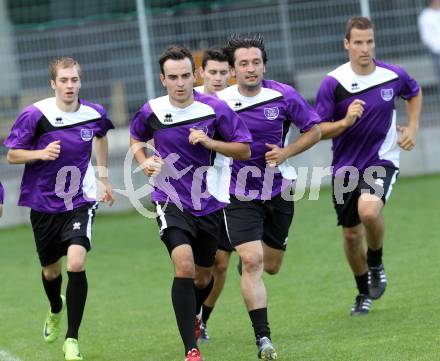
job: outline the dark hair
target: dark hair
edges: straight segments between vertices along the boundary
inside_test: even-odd
[[[346,28],[345,39],[350,40],[351,35],[351,31],[354,27],[356,29],[363,30],[374,29],[374,25],[371,20],[365,17],[353,17],[347,21]]]
[[[212,60],[220,62],[228,62],[228,57],[225,51],[225,49],[219,46],[214,46],[204,51],[201,65],[204,70],[206,66],[206,65],[209,60]]]
[[[81,69],[79,63],[74,59],[70,57],[59,57],[61,58],[56,58],[52,60],[49,64],[49,79],[55,81],[57,74],[58,68],[62,68],[63,69],[75,67],[77,68],[78,74],[80,77],[81,73]]]
[[[161,73],[164,74],[164,67],[163,67],[165,62],[170,59],[173,60],[182,60],[186,58],[190,60],[192,68],[192,71],[194,74],[195,70],[195,64],[193,56],[189,49],[184,46],[178,45],[171,45],[163,52],[159,59],[159,62]]]
[[[228,57],[228,60],[231,67],[234,67],[235,56],[235,52],[237,49],[244,48],[248,49],[251,48],[257,48],[261,50],[263,63],[266,64],[267,62],[267,55],[265,50],[263,36],[259,33],[254,34],[246,34],[248,35],[240,34],[232,34],[229,38],[226,45],[225,50]]]

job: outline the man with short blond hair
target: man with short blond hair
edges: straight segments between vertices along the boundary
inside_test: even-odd
[[[86,255],[91,248],[92,223],[99,200],[112,204],[114,200],[111,187],[107,179],[107,160],[108,148],[106,132],[114,127],[102,106],[78,98],[81,85],[79,64],[72,58],[60,58],[54,60],[49,67],[50,85],[56,97],[45,99],[28,106],[20,113],[4,143],[8,148],[7,159],[10,164],[25,164],[19,200],[19,205],[31,208],[30,216],[38,254],[42,268],[42,282],[51,307],[44,323],[43,336],[47,343],[53,343],[59,336],[62,312],[67,307],[68,328],[63,348],[66,361],[83,360],[78,344],[78,333],[82,318],[87,296],[87,280],[85,270]],[[99,197],[91,160],[93,140],[99,174],[99,185],[104,194]],[[61,295],[62,274],[62,256],[67,256],[67,271],[68,279],[66,296]]]

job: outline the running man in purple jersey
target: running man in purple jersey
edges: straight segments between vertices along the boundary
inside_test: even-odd
[[[184,346],[186,361],[203,361],[197,346],[196,333],[196,314],[213,287],[212,270],[220,234],[222,211],[228,201],[228,195],[223,188],[219,190],[217,176],[212,166],[216,158],[223,155],[239,159],[248,159],[250,155],[249,144],[252,139],[247,127],[233,111],[222,101],[215,97],[193,91],[195,65],[191,52],[184,47],[175,45],[168,48],[160,57],[160,79],[168,94],[145,103],[135,115],[131,125],[131,142],[135,156],[147,176],[154,176],[154,191],[151,198],[156,205],[161,238],[167,248],[174,266],[174,279],[172,287],[172,301],[178,327]],[[141,143],[153,139],[157,154],[150,157],[146,156],[145,148],[140,148]]]
[[[25,164],[19,200],[19,206],[31,207],[31,221],[37,250],[42,268],[42,282],[50,304],[50,309],[44,324],[43,336],[45,341],[49,343],[54,342],[59,335],[62,312],[67,307],[68,328],[63,348],[66,360],[83,360],[78,345],[78,332],[82,318],[87,296],[87,280],[85,270],[86,256],[91,247],[92,223],[97,205],[97,200],[113,203],[112,189],[107,179],[107,159],[108,147],[106,134],[113,126],[102,106],[77,98],[81,85],[79,64],[73,58],[58,58],[49,65],[50,84],[56,96],[42,100],[25,108],[16,120],[4,144],[9,148],[7,159],[10,164]],[[66,296],[61,295],[62,274],[61,276],[62,258],[67,254],[67,269],[68,279]],[[93,140],[99,174],[99,185],[103,194],[100,200],[93,169],[91,165],[92,144]]]
[[[225,222],[229,238],[242,260],[241,290],[253,326],[258,348],[258,357],[267,360],[276,359],[277,355],[270,338],[270,331],[267,314],[267,295],[262,277],[263,269],[270,274],[277,274],[280,268],[286,248],[288,233],[293,217],[293,199],[291,192],[293,181],[296,177],[295,168],[287,166],[286,160],[304,151],[320,140],[319,119],[314,110],[294,88],[272,80],[263,80],[267,59],[262,37],[258,34],[253,36],[232,35],[226,47],[232,72],[238,83],[216,94],[219,98],[225,100],[234,111],[239,114],[248,127],[252,135],[251,158],[245,161],[233,160],[230,192],[232,201],[225,210]],[[302,133],[295,141],[288,143],[291,126],[299,129]]]
[[[1,182],[0,183],[0,218],[2,215],[3,211],[4,195],[4,188]]]
[[[207,341],[210,339],[208,334],[207,325],[208,320],[223,289],[226,281],[227,271],[231,254],[233,248],[228,239],[225,232],[222,232],[219,242],[215,257],[215,262],[213,268],[213,273],[214,283],[211,291],[202,306],[201,312],[198,316],[200,323],[200,332],[199,341]],[[213,95],[218,91],[225,89],[231,76],[230,67],[228,62],[228,58],[223,48],[219,47],[212,47],[203,52],[200,74],[204,81],[203,85],[195,88],[196,91],[207,94]],[[215,171],[219,173],[219,185],[222,185],[228,189],[230,180],[230,166],[231,158],[222,157],[224,158],[216,157],[214,164]],[[223,225],[222,229],[225,230]]]
[[[349,57],[349,61],[329,73],[322,82],[318,91],[316,101],[316,109],[322,120],[321,127],[323,139],[333,138],[333,200],[338,220],[338,225],[342,226],[345,254],[354,275],[358,290],[358,295],[351,310],[353,316],[368,314],[371,307],[372,299],[379,299],[385,291],[387,280],[382,261],[382,251],[384,232],[384,222],[382,210],[389,197],[399,171],[399,147],[407,151],[413,149],[416,140],[422,103],[422,93],[417,82],[409,76],[405,70],[398,66],[385,63],[374,58],[375,43],[373,25],[369,19],[362,17],[354,17],[347,22],[344,45]],[[408,125],[404,127],[396,124],[396,115],[394,102],[398,96],[406,100]],[[367,251],[364,241],[365,236],[368,249]]]

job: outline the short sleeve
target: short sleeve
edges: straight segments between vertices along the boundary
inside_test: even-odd
[[[2,184],[0,181],[0,205],[4,203],[4,189]]]
[[[216,126],[221,135],[225,141],[231,142],[235,142],[248,143],[252,142],[252,137],[247,126],[237,113],[236,113],[228,106],[226,102],[220,100],[215,110],[216,114]]]
[[[38,109],[31,105],[25,108],[23,112],[19,115],[15,121],[7,138],[5,139],[4,144],[7,148],[14,149],[20,149],[33,150],[34,144],[35,142],[37,125],[42,116],[42,114]]]
[[[414,97],[419,93],[420,89],[418,82],[407,73],[404,69],[400,68],[399,69],[399,77],[401,82],[401,86],[399,90],[399,94],[398,95],[405,100],[408,100]]]
[[[98,137],[102,137],[106,136],[107,132],[110,130],[115,128],[111,120],[108,118],[107,113],[103,107],[101,112],[100,110],[101,117],[101,121],[99,123],[99,127],[96,134],[97,134]]]
[[[130,134],[133,139],[140,141],[147,141],[153,138],[153,132],[151,127],[149,123],[149,117],[152,113],[151,108],[147,102],[142,108],[138,110],[132,119],[130,129]]]
[[[336,80],[330,76],[326,76],[320,85],[317,93],[316,100],[315,109],[322,122],[334,121],[335,103],[334,91],[335,85]]]
[[[320,122],[320,118],[314,109],[297,91],[292,88],[289,88],[286,94],[287,108],[287,112],[286,117],[302,132],[306,132],[312,128],[312,127]]]

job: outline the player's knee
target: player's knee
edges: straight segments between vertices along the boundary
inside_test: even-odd
[[[264,270],[267,274],[271,275],[275,275],[279,272],[281,265],[280,263],[274,262],[268,262],[264,264]]]
[[[215,271],[216,275],[222,276],[226,275],[228,267],[228,263],[230,262],[225,261],[215,262]]]
[[[194,284],[199,288],[204,288],[208,286],[212,280],[213,277],[211,272],[207,270],[205,270],[201,272],[195,272],[194,280]]]
[[[215,273],[217,277],[222,278],[226,277],[227,271],[227,266],[223,265],[218,265],[217,267],[216,265]]]
[[[259,271],[263,266],[263,254],[257,253],[247,253],[245,254],[240,256],[242,260],[242,266],[243,272],[251,273],[254,272]]]
[[[85,265],[83,260],[81,259],[76,259],[72,260],[69,260],[67,266],[67,270],[70,272],[80,272],[84,271]]]
[[[188,260],[186,261],[182,261],[177,264],[175,264],[175,273],[176,277],[193,278],[195,277],[194,263],[192,261]]]
[[[357,231],[345,230],[344,233],[344,240],[347,245],[352,247],[356,247],[360,245],[358,244],[361,244],[363,238],[362,233]]]
[[[369,223],[374,222],[379,218],[380,214],[380,210],[375,207],[366,207],[359,209],[359,216],[363,223]]]
[[[47,281],[52,281],[57,278],[60,274],[60,271],[53,269],[43,269],[43,273],[44,277]]]

